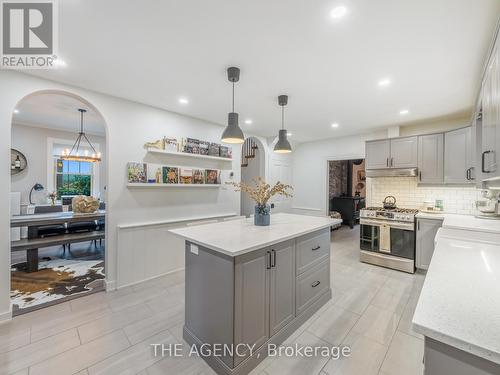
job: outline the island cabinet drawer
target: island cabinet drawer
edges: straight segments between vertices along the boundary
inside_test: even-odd
[[[327,260],[317,265],[298,277],[297,276],[296,293],[296,315],[300,314],[324,292],[330,288],[330,279],[329,275],[330,269],[330,262]]]
[[[301,237],[297,239],[296,248],[296,259],[297,275],[302,274],[314,265],[319,263],[329,257],[330,247],[330,229],[326,229],[321,231],[315,232]]]

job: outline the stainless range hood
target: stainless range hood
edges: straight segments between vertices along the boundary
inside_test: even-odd
[[[389,168],[387,169],[370,169],[366,170],[366,177],[418,177],[418,168]]]

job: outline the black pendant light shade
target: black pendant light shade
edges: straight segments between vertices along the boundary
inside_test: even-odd
[[[232,112],[228,113],[228,124],[223,133],[221,138],[221,142],[235,144],[240,144],[244,142],[244,136],[243,132],[239,126],[238,121],[239,117],[238,113],[234,112],[234,84],[239,81],[240,69],[236,67],[231,67],[227,69],[228,79],[232,84]]]
[[[282,108],[282,129],[279,130],[278,141],[275,145],[274,150],[275,153],[288,153],[292,152],[291,146],[287,138],[287,131],[284,127],[284,106],[286,106],[288,102],[288,95],[280,95],[278,98],[278,103]]]

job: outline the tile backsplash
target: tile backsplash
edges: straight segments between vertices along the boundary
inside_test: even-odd
[[[443,200],[444,208],[444,212],[450,213],[467,214],[475,214],[475,201],[480,198],[480,190],[473,187],[424,186],[417,186],[417,177],[378,177],[376,178],[367,178],[367,206],[382,206],[383,199],[388,195],[392,195],[397,198],[397,207],[421,209],[425,200],[434,200],[438,199]]]

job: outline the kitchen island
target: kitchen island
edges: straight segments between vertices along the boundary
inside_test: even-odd
[[[425,375],[500,375],[500,221],[475,218],[471,216],[445,214],[443,225],[436,237],[436,245],[413,318],[413,328],[424,336]]]
[[[255,226],[252,219],[229,221],[171,230],[175,234],[185,239],[186,286],[185,321],[183,332],[184,339],[190,344],[215,350],[220,346],[224,352],[203,358],[219,374],[246,374],[268,355],[268,344],[280,344],[331,298],[330,275],[330,227],[342,221],[325,217],[284,214],[273,214],[271,218],[271,225],[266,227]]]

